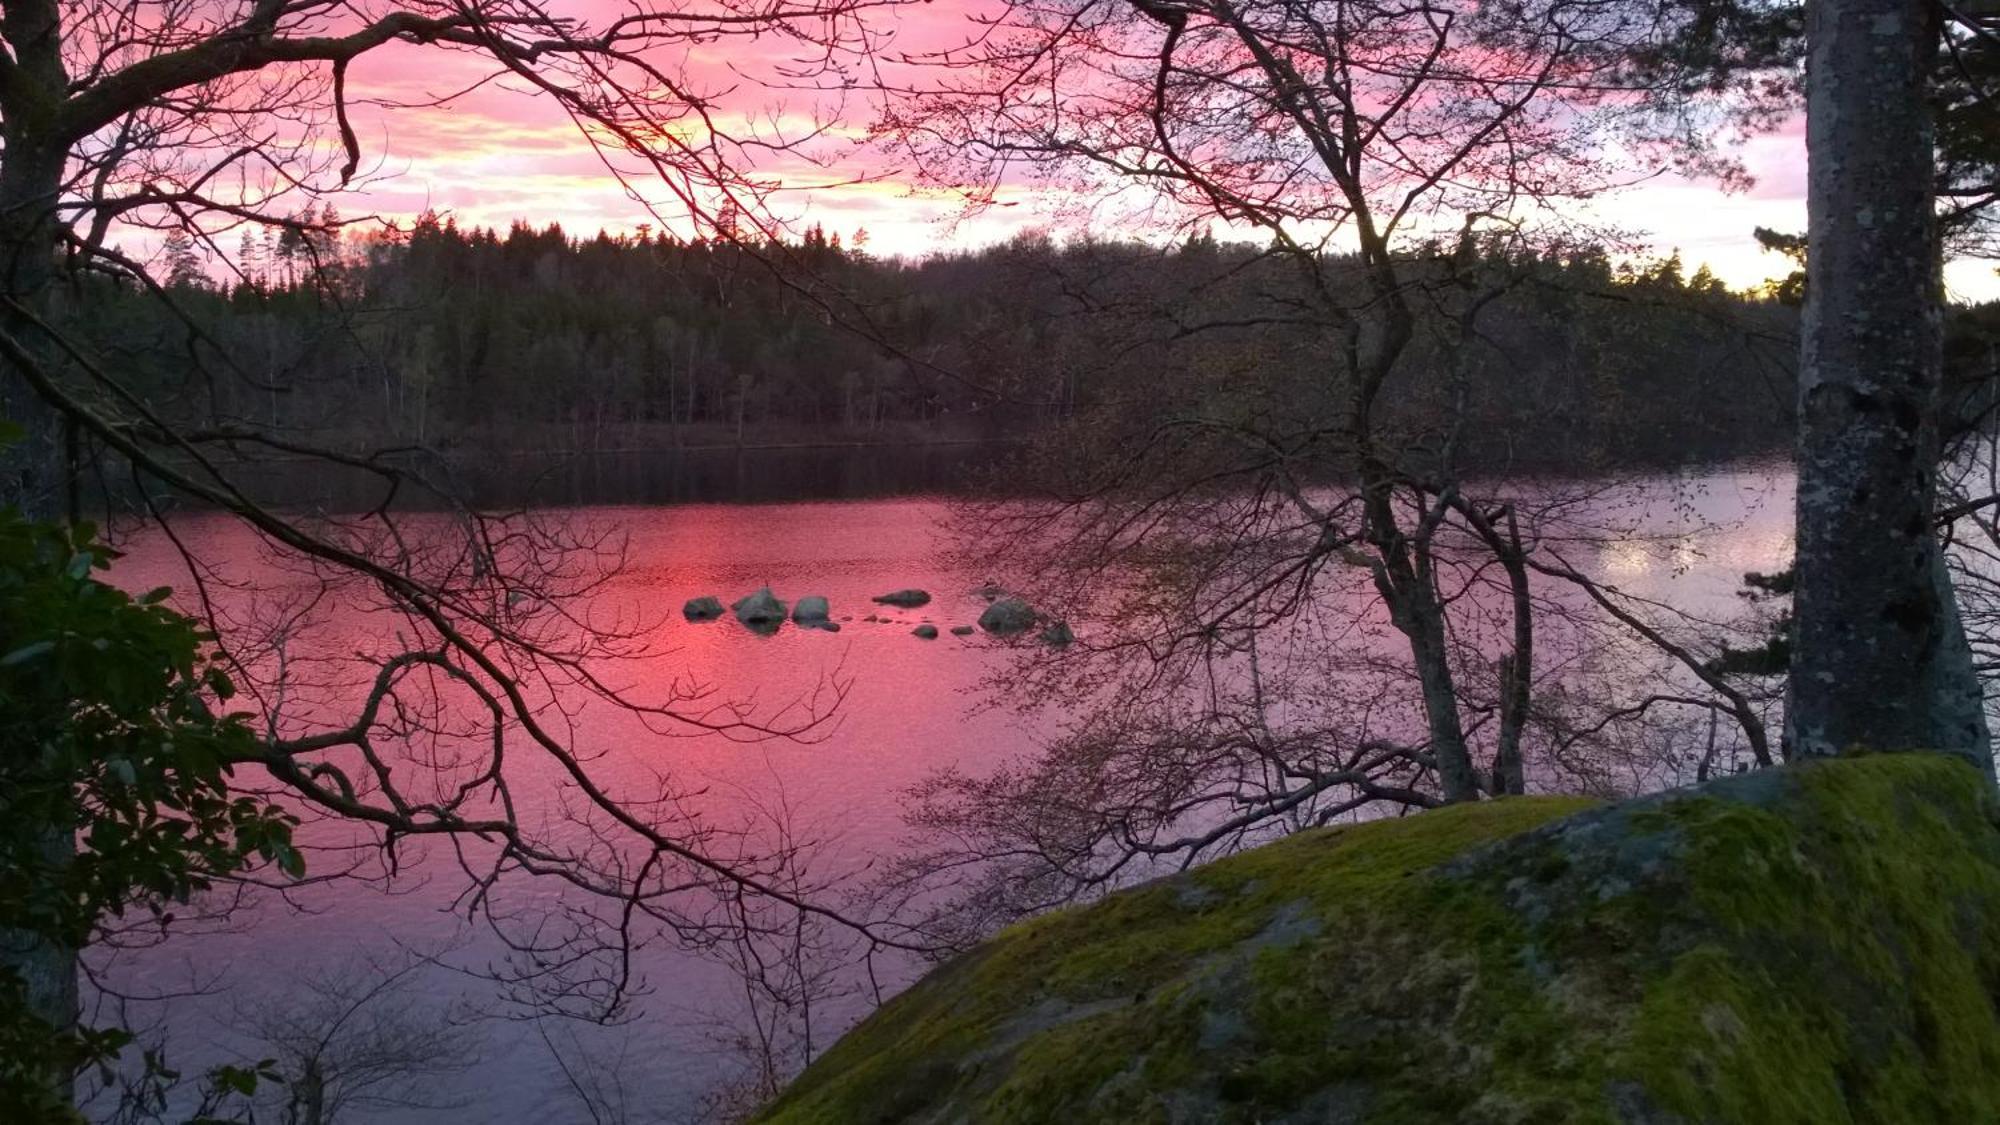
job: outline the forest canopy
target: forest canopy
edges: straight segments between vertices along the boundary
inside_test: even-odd
[[[1299,297],[1296,272],[1261,247],[1198,236],[1170,245],[1026,235],[995,247],[908,260],[876,257],[815,227],[789,242],[570,235],[559,226],[466,229],[428,214],[406,231],[343,225],[330,211],[303,216],[301,227],[245,234],[228,284],[216,281],[190,245],[171,272],[170,308],[142,290],[101,282],[73,314],[87,333],[122,355],[153,401],[190,426],[240,418],[356,449],[406,445],[567,453],[814,441],[958,441],[1027,436],[1103,411],[1130,415],[1134,389],[1168,384],[1187,394],[1226,391],[1263,411],[1309,410],[1313,339],[1276,318]],[[1519,276],[1483,342],[1474,412],[1491,441],[1475,452],[1492,469],[1573,471],[1767,453],[1787,442],[1793,310],[1778,292],[1732,293],[1704,268],[1688,274],[1677,256],[1633,263],[1581,246],[1494,262]],[[200,372],[225,360],[264,372],[282,393],[243,379],[215,383]],[[1347,263],[1331,256],[1327,276],[1344,277]]]

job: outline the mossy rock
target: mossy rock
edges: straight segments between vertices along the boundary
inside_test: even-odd
[[[1812,763],[1604,808],[1571,798],[1513,798],[1299,835],[1188,873],[1016,926],[933,973],[855,1028],[802,1075],[760,1120],[788,1125],[931,1121],[1052,1125],[1233,1122],[1672,1123],[2000,1122],[2000,832],[1991,788],[1962,763],[1936,755],[1883,755]]]

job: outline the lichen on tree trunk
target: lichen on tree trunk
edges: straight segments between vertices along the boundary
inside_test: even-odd
[[[1938,45],[1937,8],[1915,0],[1822,0],[1808,7],[1809,274],[1799,385],[1796,632],[1787,711],[1787,750],[1793,757],[1835,754],[1854,747],[1940,750],[1965,756],[1990,775],[1991,753],[1980,691],[1932,525],[1939,443],[1941,285],[1932,193],[1933,131],[1925,88]]]

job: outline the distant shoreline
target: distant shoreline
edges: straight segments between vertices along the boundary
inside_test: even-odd
[[[949,438],[913,441],[889,440],[867,441],[840,440],[780,442],[677,444],[570,450],[564,449],[501,449],[463,443],[436,449],[399,449],[383,456],[388,459],[425,455],[448,457],[467,454],[482,457],[535,458],[551,459],[605,456],[638,456],[689,453],[741,452],[745,453],[824,450],[892,450],[1019,445],[1035,440],[1032,436],[981,438]],[[288,453],[250,459],[217,462],[223,465],[255,465],[317,462],[322,459],[309,455]],[[367,451],[356,451],[329,444],[328,450],[348,456],[368,456]]]
[[[1042,495],[1038,489],[1005,469],[1006,457],[1034,438],[945,438],[927,441],[860,441],[849,439],[609,448],[600,450],[502,449],[462,446],[441,450],[408,450],[382,456],[381,468],[413,474],[403,487],[359,469],[326,470],[321,461],[295,452],[243,460],[213,458],[210,464],[242,482],[259,502],[279,510],[351,513],[372,510],[394,492],[394,506],[407,512],[467,506],[492,509],[777,504],[928,497],[997,500]],[[1788,459],[1776,448],[1730,456],[1665,460],[1626,458],[1617,463],[1561,466],[1523,462],[1468,471],[1468,481],[1517,483],[1596,481],[1615,486],[1650,477],[1734,472],[1785,473]],[[98,496],[90,506],[106,513],[136,508],[136,496]],[[176,506],[206,507],[182,497]]]

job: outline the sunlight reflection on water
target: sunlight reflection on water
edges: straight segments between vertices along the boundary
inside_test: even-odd
[[[975,688],[997,659],[978,638],[954,638],[948,629],[975,621],[985,602],[970,591],[987,576],[950,567],[939,553],[940,501],[902,499],[774,505],[593,508],[576,514],[629,536],[629,565],[592,599],[591,612],[642,631],[656,652],[606,673],[637,696],[653,698],[688,676],[771,714],[836,678],[851,684],[835,724],[808,741],[737,745],[704,738],[661,738],[615,708],[588,705],[574,718],[579,739],[604,755],[597,768],[611,785],[642,782],[663,769],[719,810],[784,801],[831,843],[840,862],[859,863],[893,849],[901,828],[896,794],[932,769],[955,764],[976,773],[1032,749],[1037,731],[1004,710],[972,711]],[[313,888],[290,910],[267,899],[241,931],[180,939],[121,960],[117,979],[164,989],[181,981],[187,965],[227,973],[235,991],[172,1005],[175,1058],[187,1064],[240,1050],[244,1008],[279,1002],[306,965],[335,963],[400,942],[432,947],[462,943],[458,959],[477,963],[481,939],[450,909],[459,885],[445,864],[411,863],[395,895],[352,884]],[[1645,504],[1626,516],[1647,535],[1573,558],[1628,592],[1727,613],[1743,571],[1780,567],[1790,552],[1790,483],[1769,471],[1742,469],[1652,482]],[[655,990],[629,1028],[574,1028],[582,1053],[621,1060],[626,1096],[643,1119],[673,1118],[718,1070],[699,1012],[730,1010],[730,979],[717,966],[656,946],[641,964]],[[361,1113],[365,1121],[508,1122],[576,1118],[553,1057],[528,1024],[485,1024],[482,1059],[468,1071],[437,1081],[455,1105],[447,1110]],[[771,637],[756,636],[730,620],[690,625],[679,614],[685,599],[713,593],[726,603],[767,584],[786,600],[815,593],[830,598],[840,633],[784,627]],[[248,535],[217,516],[183,518],[181,533],[239,578],[278,587],[283,581],[263,570]],[[178,560],[157,537],[135,543],[114,576],[131,588],[187,584]],[[485,999],[476,980],[431,973],[402,1002],[431,1007]],[[331,651],[363,646],[380,624],[357,615],[319,641]],[[929,589],[937,600],[918,611],[876,606],[869,597],[909,585]],[[918,640],[910,629],[927,621],[940,627],[938,640]]]

